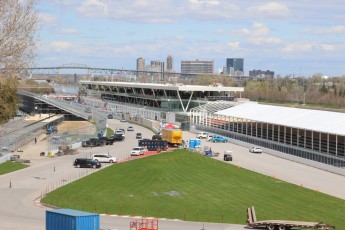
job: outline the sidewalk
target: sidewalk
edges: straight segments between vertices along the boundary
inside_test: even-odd
[[[19,149],[23,151],[21,152],[16,151],[11,154],[14,155],[19,155],[21,159],[30,160],[30,165],[35,165],[40,162],[45,161],[47,161],[49,158],[45,156],[40,156],[40,153],[43,152],[46,154],[47,148],[47,136],[46,134],[42,134],[36,138],[37,142],[35,145],[35,140],[34,140],[30,142],[26,145]]]

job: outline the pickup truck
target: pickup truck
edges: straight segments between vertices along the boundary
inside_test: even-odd
[[[213,142],[221,142],[225,143],[229,141],[229,139],[225,137],[217,136],[213,136],[211,140]]]
[[[262,153],[262,149],[259,147],[252,147],[248,149],[250,150],[249,151],[253,153]]]

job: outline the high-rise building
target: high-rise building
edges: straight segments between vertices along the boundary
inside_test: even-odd
[[[194,74],[213,74],[214,72],[214,61],[201,61],[197,60],[195,61],[181,61],[181,74],[188,74],[188,76],[192,76]]]
[[[151,61],[151,64],[146,66],[146,71],[157,72],[159,72],[161,80],[165,79],[164,78],[165,64],[165,63],[158,60],[153,60],[155,61]]]
[[[144,71],[145,69],[145,59],[141,57],[137,59],[137,71]],[[139,80],[141,80],[144,74],[139,72],[137,76],[138,76]]]
[[[170,54],[167,58],[167,72],[173,72],[174,71],[173,62],[173,58]]]
[[[244,74],[244,59],[242,58],[227,58],[226,61],[226,70],[230,77],[231,76],[243,76]]]

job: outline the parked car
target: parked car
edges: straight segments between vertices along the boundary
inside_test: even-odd
[[[253,153],[262,153],[262,149],[259,147],[254,146],[254,147],[249,148],[249,151]]]
[[[225,137],[217,136],[213,136],[212,138],[212,142],[224,142],[224,143],[229,141],[229,139]]]
[[[82,158],[78,158],[74,161],[73,166],[74,166],[78,168],[99,168],[101,167],[101,163],[97,161],[92,159]]]
[[[213,135],[208,135],[208,138],[207,136],[206,141],[212,141]]]
[[[128,126],[127,131],[134,131],[134,127],[132,126]]]
[[[120,135],[120,133],[123,137],[124,139],[125,137],[125,135],[123,130],[119,129],[115,131],[115,134]]]
[[[113,119],[113,115],[111,114],[109,114],[108,117],[108,119]]]
[[[91,138],[88,140],[83,140],[82,142],[82,146],[85,147],[95,147],[104,145],[108,142],[106,140],[97,138]]]
[[[109,137],[100,137],[99,139],[102,143],[103,141],[103,146],[104,144],[109,145],[113,145],[113,144],[115,141],[111,136]]]
[[[100,162],[109,163],[115,163],[117,162],[117,158],[112,156],[108,154],[94,154],[92,158],[94,160],[96,160]]]
[[[123,118],[119,121],[121,122],[125,122],[127,121]]]
[[[123,141],[125,138],[123,134],[114,134],[109,137],[111,138],[115,141]]]
[[[232,151],[224,151],[224,156],[223,160],[226,161],[232,161],[233,159],[232,155]]]
[[[209,135],[205,132],[199,132],[196,137],[200,139],[206,139],[208,136]]]
[[[142,134],[140,133],[136,133],[136,139],[142,139]]]
[[[130,155],[133,156],[139,156],[144,154],[144,148],[142,147],[135,147],[131,150]]]

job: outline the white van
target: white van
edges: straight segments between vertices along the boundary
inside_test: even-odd
[[[196,137],[200,139],[206,139],[208,135],[206,132],[199,132]]]
[[[92,158],[94,160],[96,160],[100,162],[107,163],[116,163],[117,161],[118,160],[114,157],[108,154],[94,154]]]

